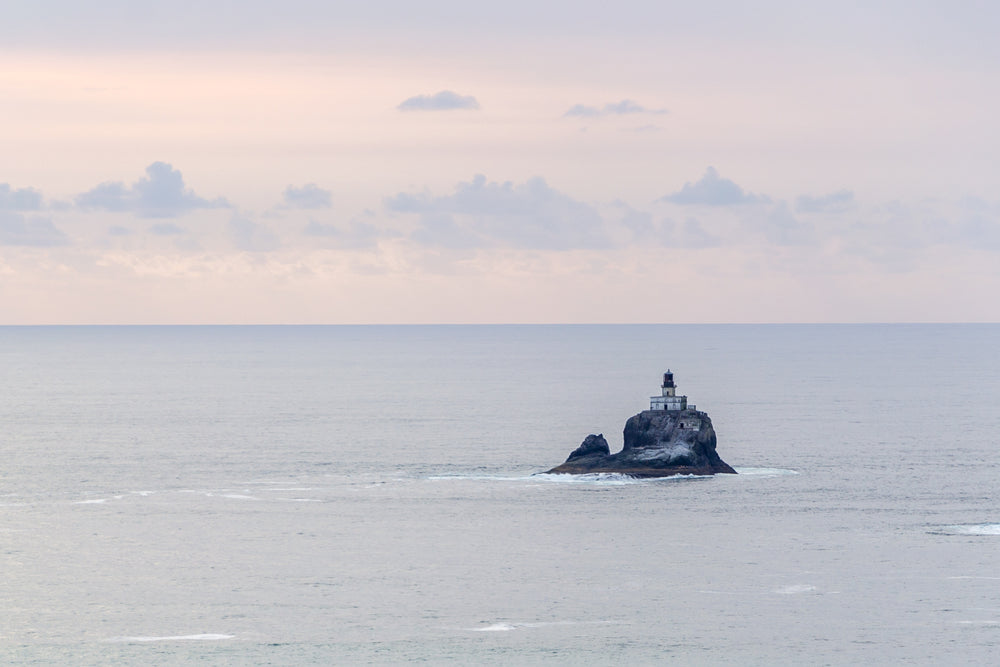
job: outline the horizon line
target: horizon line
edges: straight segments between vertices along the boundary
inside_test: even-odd
[[[0,323],[0,328],[85,327],[273,327],[431,327],[451,326],[455,327],[502,326],[520,327],[529,326],[543,327],[548,326],[835,326],[896,326],[919,325],[998,325],[998,321],[823,321],[819,322],[799,321],[776,322],[415,322],[390,322],[300,323],[89,323]]]

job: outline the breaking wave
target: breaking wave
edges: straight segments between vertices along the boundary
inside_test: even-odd
[[[598,625],[618,625],[622,623],[618,621],[552,621],[550,622],[524,622],[514,623],[498,622],[483,626],[472,628],[465,628],[466,630],[474,632],[506,632],[521,629],[541,628],[559,626]]]
[[[531,480],[568,484],[628,485],[633,484],[642,484],[657,481],[674,480],[694,477],[688,475],[663,478],[637,478],[626,475],[615,473],[562,474],[540,473],[527,478]]]
[[[800,472],[791,469],[769,468],[741,467],[734,467],[739,476],[765,476],[769,477],[791,475],[798,475]]]
[[[817,591],[816,586],[805,584],[801,584],[797,585],[791,585],[785,586],[774,591],[776,593],[786,595],[793,595],[807,593],[813,593]]]
[[[931,532],[938,534],[955,535],[991,536],[1000,535],[1000,523],[985,523],[981,524],[960,524],[943,526]]]
[[[517,625],[504,623],[496,623],[488,626],[468,629],[471,631],[478,632],[502,632],[511,631],[517,628]]]
[[[512,476],[476,474],[464,475],[438,475],[426,477],[428,481],[473,481],[518,482],[567,484],[612,485],[657,484],[695,480],[704,481],[716,478],[730,478],[734,476],[724,474],[714,475],[678,475],[650,478],[640,478],[618,473],[596,473],[580,474],[554,473],[538,473],[530,475]],[[735,468],[738,474],[736,477],[773,477],[800,474],[795,470],[772,468]]]
[[[684,475],[660,478],[637,478],[626,475],[613,473],[567,474],[539,473],[525,476],[475,475],[453,475],[431,476],[425,479],[432,481],[480,481],[570,484],[608,485],[614,486],[636,484],[646,484],[674,480],[704,478],[703,476]]]
[[[107,642],[124,643],[159,642],[176,641],[217,641],[230,639],[234,638],[234,635],[220,634],[195,634],[191,635],[169,636],[132,636],[116,637],[106,640]]]

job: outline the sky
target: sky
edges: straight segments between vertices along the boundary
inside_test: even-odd
[[[505,3],[283,0],[174,0],[37,0],[31,3],[5,2],[0,32],[0,324],[227,324],[679,322],[1000,322],[1000,39],[1000,4],[990,1],[688,2],[624,0],[616,3],[509,0]]]

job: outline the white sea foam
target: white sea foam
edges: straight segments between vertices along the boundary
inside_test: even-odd
[[[157,642],[180,641],[217,641],[230,639],[234,638],[234,635],[222,634],[196,634],[192,635],[168,636],[130,636],[116,637],[104,640],[108,642],[123,643]]]
[[[645,484],[655,481],[660,481],[692,478],[697,476],[685,475],[654,479],[650,478],[642,479],[614,473],[564,474],[539,473],[525,476],[475,475],[459,475],[431,476],[425,479],[433,481],[477,481],[542,483],[608,485]]]
[[[107,502],[108,499],[104,498],[99,499],[91,499],[73,502],[72,504],[101,504]]]
[[[770,468],[740,467],[734,467],[739,476],[769,476],[767,477],[790,475],[799,475],[797,471],[788,469]]]
[[[558,626],[599,625],[616,625],[622,623],[618,621],[612,621],[603,620],[599,621],[561,621],[539,622],[527,622],[511,623],[499,622],[484,626],[473,628],[467,628],[467,630],[477,632],[505,632],[523,628],[538,628]]]
[[[529,481],[536,477],[541,477],[544,475],[524,476],[519,476],[515,477],[511,476],[487,475],[438,475],[425,478],[430,481]],[[372,487],[385,482],[380,482],[375,485],[369,485]]]
[[[503,632],[515,630],[518,626],[513,624],[501,623],[496,623],[485,627],[475,628],[471,628],[470,631],[481,632]]]
[[[974,535],[987,536],[1000,535],[1000,524],[996,523],[985,523],[983,524],[961,524],[944,526],[933,532],[942,534],[959,535]]]
[[[1000,621],[990,620],[965,620],[961,621],[956,621],[957,624],[964,625],[994,626],[1000,625]]]
[[[656,484],[686,482],[691,481],[707,481],[712,479],[713,475],[693,475],[689,474],[673,475],[662,477],[648,477],[644,478],[615,473],[565,474],[554,474],[542,473],[533,476],[529,479],[542,478],[548,481],[559,483],[580,484],[615,485],[648,484]]]
[[[702,481],[713,479],[714,477],[729,478],[729,475],[676,475],[652,478],[642,478],[616,473],[567,474],[563,473],[537,473],[532,475],[520,476],[482,475],[446,475],[432,476],[425,478],[432,481],[449,480],[511,482],[540,482],[566,484],[618,485],[664,483],[695,480]],[[739,476],[760,477],[771,477],[800,474],[796,470],[772,468],[735,468]]]
[[[776,593],[786,595],[791,595],[815,592],[817,589],[814,585],[801,584],[797,585],[791,585],[780,588],[774,591]]]
[[[541,473],[525,478],[532,481],[542,481],[555,483],[572,484],[624,485],[650,482],[650,479],[641,479],[622,474],[612,473],[566,474],[557,474]]]

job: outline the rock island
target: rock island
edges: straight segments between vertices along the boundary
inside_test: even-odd
[[[688,405],[686,396],[677,396],[673,373],[668,369],[663,378],[661,395],[650,397],[650,408],[629,418],[624,426],[624,445],[622,451],[612,455],[603,434],[589,435],[564,463],[548,471],[548,473],[584,474],[593,473],[615,473],[638,477],[662,477],[678,475],[710,475],[718,473],[736,474],[735,470],[723,461],[716,452],[717,438],[710,418],[707,413],[696,410],[696,405]]]

